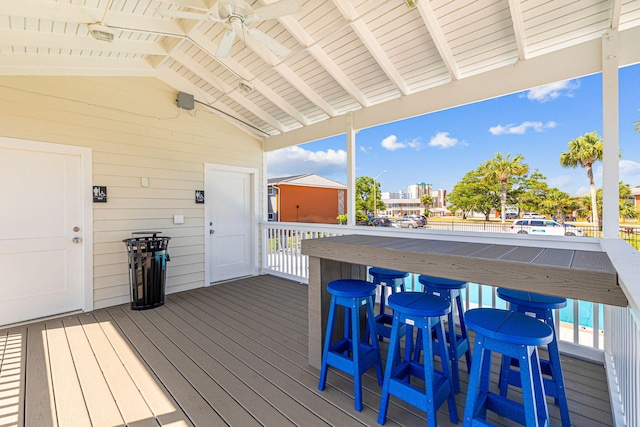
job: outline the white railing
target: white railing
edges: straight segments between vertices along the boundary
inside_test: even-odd
[[[607,371],[609,390],[612,401],[612,411],[614,418],[614,426],[640,426],[640,331],[638,325],[638,319],[633,315],[633,311],[628,308],[608,306],[605,313],[607,325],[607,351],[605,351],[605,364]]]
[[[349,234],[388,235],[396,235],[400,234],[404,237],[427,238],[426,234],[419,234],[406,230],[372,228],[374,227],[351,227],[337,225],[269,222],[263,224],[263,247],[268,249],[264,251],[263,268],[265,272],[305,283],[308,283],[308,258],[301,254],[301,240]],[[590,353],[588,349],[602,350],[604,345],[602,338],[603,330],[600,305],[587,302],[569,300],[568,307],[556,311],[556,320],[562,346],[579,345],[581,348],[562,348],[566,352],[603,362],[602,352]],[[473,307],[498,307],[505,308],[504,302],[498,299],[494,287],[480,284],[471,284],[465,294],[465,309]],[[413,290],[417,288],[417,275],[411,275],[406,288]]]
[[[640,318],[633,308],[612,307],[583,301],[570,300],[566,308],[555,312],[556,329],[559,333],[559,343],[561,351],[572,356],[604,364],[607,371],[614,425],[640,427],[640,334],[638,324]],[[263,272],[299,281],[308,284],[308,258],[301,254],[301,242],[306,239],[353,234],[382,235],[398,235],[409,238],[429,238],[428,234],[418,233],[405,230],[368,227],[353,227],[338,225],[269,222],[262,224],[263,248]],[[464,296],[465,309],[480,306],[506,308],[505,303],[496,296],[495,288],[487,285],[471,284]],[[417,276],[411,275],[407,287],[412,290],[416,290]],[[636,307],[635,301],[640,301],[640,296],[630,295],[625,291],[632,307]]]

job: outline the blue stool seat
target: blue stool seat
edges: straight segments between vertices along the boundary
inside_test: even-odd
[[[376,267],[371,267],[368,274],[372,276],[374,285],[380,286],[380,296],[379,313],[375,318],[376,328],[376,332],[381,341],[383,337],[390,337],[392,321],[392,316],[386,313],[386,309],[387,289],[390,289],[390,294],[395,294],[398,289],[405,292],[405,286],[404,279],[408,277],[410,273]]]
[[[559,352],[557,339],[553,317],[553,310],[562,308],[567,305],[566,298],[544,295],[528,292],[501,288],[497,288],[497,295],[509,303],[509,309],[521,313],[530,313],[551,327],[554,334],[553,339],[547,346],[549,359],[540,359],[541,369],[544,376],[545,394],[554,398],[554,402],[559,408],[563,427],[570,427],[571,423]],[[511,368],[520,366],[518,360],[506,357],[502,360],[499,384],[502,397],[506,396],[509,384],[520,387],[518,371]]]
[[[326,385],[328,365],[354,376],[355,410],[362,411],[362,386],[361,375],[375,365],[377,373],[379,385],[382,385],[382,364],[377,340],[373,339],[371,344],[360,339],[360,307],[365,306],[366,314],[367,330],[375,330],[373,307],[376,287],[373,283],[367,281],[351,279],[345,279],[328,282],[327,289],[331,296],[331,300],[323,351],[318,389],[322,391]],[[344,306],[344,337],[333,343],[333,334],[337,306]]]
[[[476,332],[474,353],[466,399],[463,426],[490,425],[486,420],[487,409],[526,426],[549,426],[549,419],[540,365],[538,357],[537,346],[547,344],[553,340],[553,330],[546,324],[521,313],[491,308],[479,308],[466,311],[465,317],[468,327]],[[508,399],[504,396],[498,395],[489,391],[492,352],[500,353],[504,356],[520,359],[520,381],[522,385],[522,404]]]
[[[452,310],[448,313],[447,318],[446,338],[448,345],[449,355],[452,371],[452,380],[455,393],[460,393],[460,388],[459,363],[460,357],[464,354],[466,359],[467,373],[471,371],[471,354],[466,325],[464,318],[464,313],[461,296],[461,290],[467,288],[467,282],[460,281],[424,275],[419,275],[418,280],[423,286],[423,291],[430,294],[443,297],[451,304]],[[461,334],[456,333],[454,317],[454,306],[458,314],[458,318]],[[419,361],[421,347],[419,339],[414,356],[415,361]]]
[[[389,306],[394,310],[392,327],[380,404],[378,423],[385,424],[390,394],[427,412],[428,426],[437,426],[436,413],[441,405],[447,400],[451,423],[458,424],[458,415],[448,363],[442,363],[442,372],[435,371],[433,357],[435,350],[442,360],[446,360],[447,352],[444,339],[444,329],[440,318],[451,310],[450,305],[445,299],[431,295],[415,292],[399,292],[389,297]],[[423,365],[411,359],[411,348],[413,344],[413,326],[427,331],[421,335],[425,355]],[[401,360],[399,356],[401,332],[402,326],[406,327],[405,350],[405,357]],[[424,381],[424,390],[410,382],[413,376]],[[430,331],[435,330],[437,341],[433,340]]]

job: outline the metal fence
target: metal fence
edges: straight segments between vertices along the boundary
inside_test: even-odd
[[[429,221],[427,227],[436,230],[477,232],[510,232],[511,222],[504,223],[480,221],[476,222],[444,221]],[[619,237],[627,242],[636,249],[640,249],[640,227],[629,225],[621,225],[619,229]],[[602,237],[602,232],[597,226],[587,225],[578,225],[571,223],[567,223],[583,231],[585,237]]]

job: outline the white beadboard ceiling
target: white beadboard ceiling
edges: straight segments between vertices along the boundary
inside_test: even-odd
[[[214,0],[0,0],[0,75],[153,76],[219,110],[222,118],[263,139],[266,151],[346,132],[348,123],[362,128],[501,95],[552,82],[602,71],[602,37],[617,36],[617,61],[620,66],[640,62],[640,0],[415,0],[412,8],[403,0],[298,0],[301,12],[247,25],[260,30],[292,51],[282,59],[249,37],[237,38],[227,58],[214,56],[226,28],[222,23],[164,16],[163,10],[203,13],[218,10]],[[89,34],[89,24],[100,23],[112,29],[113,42],[98,41]],[[273,3],[277,0],[245,0],[253,9]],[[239,88],[240,81],[249,82],[255,89],[248,94]]]

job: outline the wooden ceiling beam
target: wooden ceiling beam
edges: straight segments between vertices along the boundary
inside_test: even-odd
[[[514,35],[516,42],[518,50],[519,56],[519,60],[523,60],[527,59],[528,55],[526,44],[526,39],[524,25],[522,18],[522,14],[520,4],[520,0],[509,0],[509,7],[511,15],[513,27]]]
[[[296,19],[290,16],[279,17],[281,23],[298,41],[317,62],[319,66],[323,67],[342,88],[362,106],[366,107],[371,105],[371,103],[358,88],[353,82],[315,41],[305,30]]]
[[[453,80],[459,80],[462,76],[456,61],[454,57],[448,42],[431,6],[429,1],[418,1],[417,6],[418,10],[437,49],[450,75]]]
[[[359,19],[358,13],[351,3],[340,0],[332,0],[335,6],[351,25],[351,27],[383,71],[400,92],[403,95],[407,95],[410,90],[400,73],[389,58],[373,34],[362,19]]]

